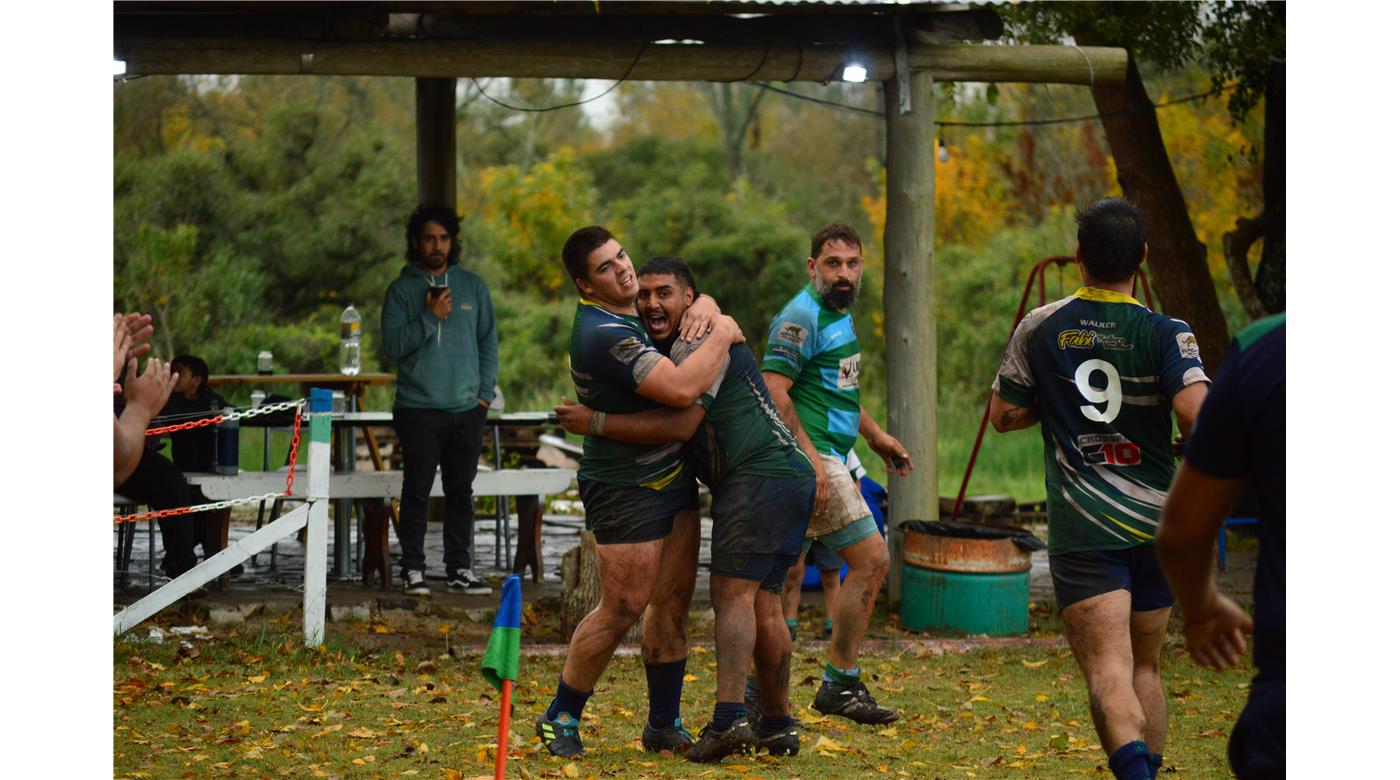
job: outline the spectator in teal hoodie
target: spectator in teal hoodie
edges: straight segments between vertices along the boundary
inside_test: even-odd
[[[440,464],[446,501],[444,544],[449,591],[488,595],[490,591],[473,573],[470,549],[473,522],[472,487],[481,450],[486,411],[493,398],[499,364],[494,309],[487,287],[480,277],[460,267],[459,217],[447,207],[421,206],[410,215],[406,227],[406,265],[388,289],[381,315],[381,338],[386,358],[398,368],[393,418],[405,465],[400,510],[401,573],[406,594],[428,596],[424,542],[429,492]]]

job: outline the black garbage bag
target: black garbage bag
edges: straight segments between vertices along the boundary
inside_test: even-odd
[[[957,538],[984,539],[1009,539],[1020,548],[1029,552],[1044,550],[1048,545],[1029,530],[1016,526],[992,524],[984,524],[956,521],[912,521],[901,526],[906,533],[911,531],[930,535]]]

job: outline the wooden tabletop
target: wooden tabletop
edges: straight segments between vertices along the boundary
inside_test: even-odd
[[[350,385],[377,385],[393,383],[397,377],[392,373],[362,373],[354,375],[345,375],[337,373],[301,373],[299,374],[247,374],[213,375],[209,377],[209,385],[236,385],[290,383],[309,385],[341,386]]]

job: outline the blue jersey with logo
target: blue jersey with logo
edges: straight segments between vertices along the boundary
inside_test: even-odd
[[[1171,398],[1188,384],[1207,381],[1195,337],[1185,322],[1154,313],[1126,294],[1086,287],[1069,297],[1033,310],[1019,323],[1009,343],[993,388],[1007,401],[1019,407],[1039,407],[1044,446],[1051,554],[1128,548],[1153,541],[1162,503],[1175,471],[1172,449]]]
[[[841,312],[826,305],[812,285],[808,285],[790,300],[772,321],[760,370],[778,373],[794,380],[789,393],[802,426],[818,453],[844,459],[854,444],[858,429],[861,409],[859,385],[860,347],[849,311]]]

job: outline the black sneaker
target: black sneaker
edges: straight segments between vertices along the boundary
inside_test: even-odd
[[[673,753],[685,753],[694,744],[695,739],[683,726],[680,718],[676,718],[673,727],[659,729],[651,727],[649,722],[645,725],[641,740],[644,748],[649,752],[660,753],[664,751],[669,751]]]
[[[449,591],[473,595],[488,595],[492,592],[490,586],[478,580],[471,569],[458,569],[450,575],[447,587]]]
[[[404,573],[404,586],[403,591],[405,595],[422,596],[427,596],[431,595],[425,580],[423,571],[419,570],[406,570]]]
[[[755,732],[755,753],[765,750],[772,756],[796,756],[799,751],[800,742],[795,722],[790,728],[770,734]]]
[[[552,755],[563,757],[574,757],[584,754],[584,749],[578,734],[578,721],[566,712],[562,712],[553,720],[548,719],[547,714],[542,714],[536,723],[535,733]]]
[[[823,714],[843,716],[861,724],[889,724],[899,719],[897,710],[878,706],[862,682],[858,681],[852,684],[844,684],[823,680],[812,707]]]
[[[757,678],[749,675],[746,680],[744,695],[744,703],[750,723],[758,723],[761,716],[761,690]]]
[[[703,763],[717,763],[725,757],[736,753],[743,754],[750,753],[755,743],[755,737],[752,729],[747,720],[742,719],[735,722],[725,731],[714,731],[709,724],[703,728],[699,738],[684,755],[687,760]]]

